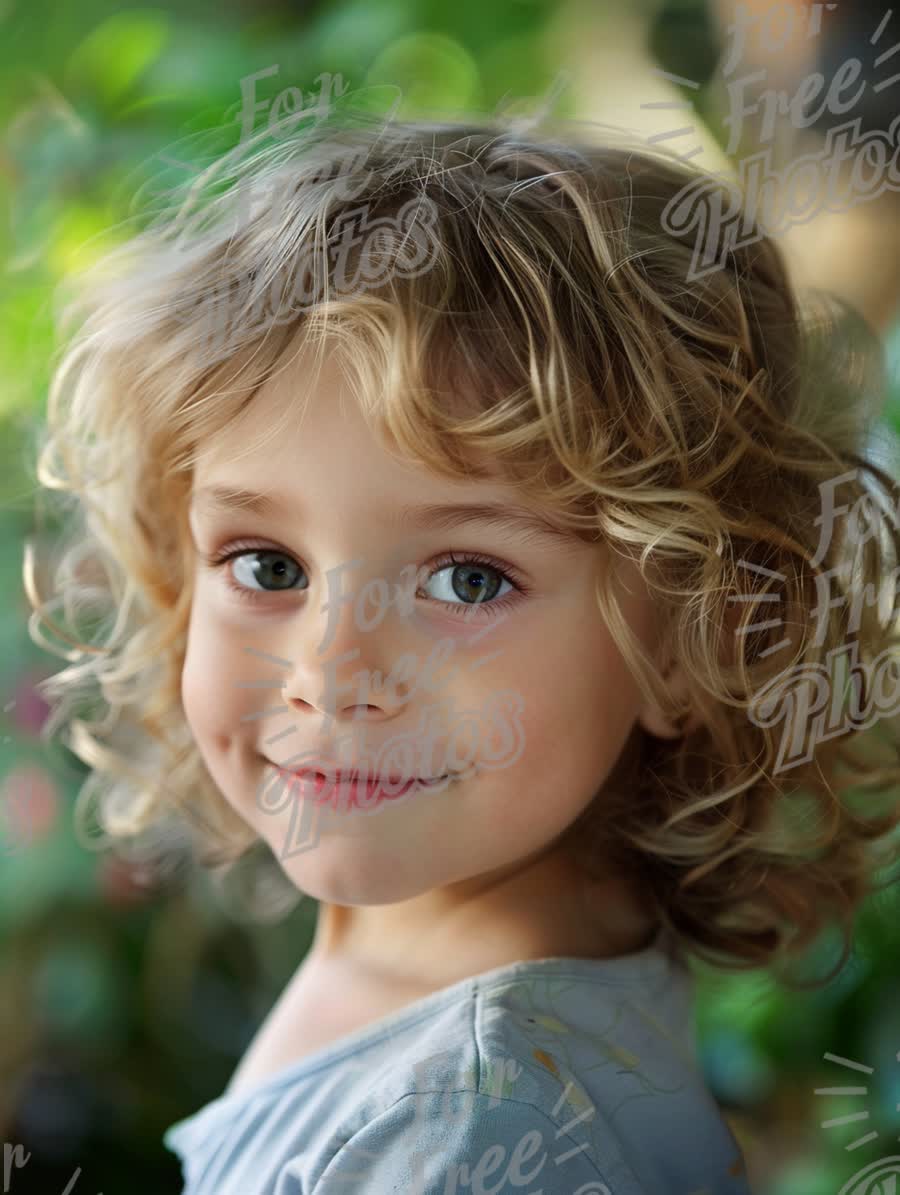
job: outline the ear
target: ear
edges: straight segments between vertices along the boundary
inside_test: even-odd
[[[654,736],[666,739],[677,739],[702,727],[702,721],[698,714],[692,712],[678,725],[668,719],[655,701],[647,701],[638,715],[638,721],[643,728]],[[670,661],[662,674],[668,690],[682,701],[689,695],[684,673],[680,666]]]

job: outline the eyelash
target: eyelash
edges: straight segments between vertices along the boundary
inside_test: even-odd
[[[477,553],[457,554],[450,552],[434,562],[428,580],[448,566],[471,565],[490,567],[512,586],[523,598],[531,593],[531,587],[525,584],[518,575],[506,566],[488,556]],[[299,564],[290,553],[265,545],[240,542],[232,545],[210,555],[202,554],[205,563],[211,568],[220,569],[233,560],[253,552],[268,552],[283,556]],[[481,605],[487,609],[502,610],[515,603],[517,599],[511,593],[484,603],[456,603],[433,598],[428,600],[455,611]],[[268,595],[269,591],[248,589],[233,582],[230,570],[226,570],[226,586],[241,600],[253,604]]]

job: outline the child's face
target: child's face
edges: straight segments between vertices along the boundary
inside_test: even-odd
[[[198,553],[182,690],[185,713],[207,768],[230,805],[267,841],[296,886],[318,900],[359,905],[395,902],[507,867],[541,851],[566,829],[602,786],[643,708],[643,700],[594,601],[598,548],[472,521],[447,529],[396,523],[400,508],[453,503],[530,506],[504,481],[449,481],[388,454],[369,430],[331,357],[312,388],[305,353],[272,378],[221,439],[204,451],[194,477],[194,492],[213,485],[270,492],[283,509],[279,514],[205,513],[193,502],[190,523]],[[470,732],[457,739],[457,772],[474,760],[474,775],[380,803],[373,813],[320,807],[317,845],[300,853],[291,837],[292,812],[298,808],[274,766],[313,751],[326,761],[373,760],[387,740],[418,731],[424,754],[423,721],[440,708],[451,711],[432,725],[428,760],[417,751],[412,770],[396,754],[386,770],[430,779],[452,770],[446,755],[454,724],[467,712]],[[653,604],[636,569],[615,558],[623,611],[645,646],[652,649],[656,628]],[[238,459],[254,435],[281,415],[287,402],[299,411],[287,432],[266,448]],[[379,613],[377,591],[395,596],[407,565],[423,568],[409,616],[395,600]],[[491,566],[446,563],[449,552],[463,562],[473,554],[493,560],[531,592],[519,593]],[[387,584],[369,586],[370,600],[322,609],[339,592],[353,596],[378,577]],[[201,559],[239,546],[246,554],[214,569]],[[341,737],[365,732],[365,746],[341,756]],[[428,679],[424,664],[443,639],[442,660]],[[267,790],[278,811],[264,811],[257,795]],[[334,718],[329,724],[327,683],[330,672]],[[229,588],[229,579],[253,599],[244,600]],[[352,677],[369,674],[368,694]],[[393,669],[398,683],[384,685]]]

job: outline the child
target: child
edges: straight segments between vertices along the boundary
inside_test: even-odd
[[[753,226],[736,245],[729,225],[703,227],[710,267],[698,274],[682,193],[722,198],[722,187],[662,153],[529,135],[494,125],[371,124],[341,116],[271,148],[255,137],[230,190],[165,226],[149,229],[110,257],[117,269],[85,289],[87,321],[52,385],[38,480],[76,495],[83,517],[65,584],[75,596],[88,579],[82,554],[101,566],[115,626],[44,689],[63,696],[89,676],[132,736],[118,745],[72,719],[109,835],[149,835],[175,811],[196,830],[202,862],[225,867],[262,841],[294,888],[319,902],[315,940],[221,1097],[166,1132],[191,1195],[312,1195],[540,1191],[547,1195],[733,1195],[750,1190],[740,1148],[701,1076],[692,1021],[690,955],[730,968],[772,966],[797,953],[836,918],[848,929],[900,817],[898,743],[884,701],[893,612],[883,581],[900,555],[899,487],[865,456],[874,380],[842,370],[837,322],[803,319],[777,246]],[[834,670],[848,663],[855,681],[849,714]],[[138,786],[131,768],[144,761],[154,778]]]

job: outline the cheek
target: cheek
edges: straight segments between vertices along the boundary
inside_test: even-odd
[[[241,717],[249,711],[239,703],[246,700],[247,691],[237,687],[236,678],[229,675],[229,658],[220,645],[211,651],[211,638],[200,634],[195,637],[190,634],[181,679],[181,695],[184,712],[193,740],[211,778],[221,794],[237,812],[246,818],[240,795],[244,785],[239,781],[241,766],[241,740],[235,737],[235,728],[241,727]]]
[[[605,634],[576,637],[544,650],[540,644],[532,644],[520,651],[511,666],[492,670],[490,690],[506,690],[520,694],[524,704],[522,718],[533,736],[542,741],[550,738],[560,744],[574,728],[589,725],[596,729],[624,723],[637,714],[639,706],[639,690],[630,670],[611,637]]]
[[[233,662],[224,638],[217,633],[210,617],[201,617],[195,604],[188,629],[187,646],[181,677],[181,694],[184,711],[194,736],[200,746],[213,740],[227,738],[229,728],[240,724],[239,717],[248,711],[238,708],[250,691],[239,688],[241,667]]]
[[[189,645],[181,676],[181,698],[184,712],[194,738],[199,741],[206,736],[206,727],[204,713],[208,711],[209,703],[203,698],[208,689],[203,683],[204,669],[200,666],[199,653]]]
[[[520,692],[524,703],[521,719],[524,747],[510,777],[512,786],[524,783],[555,795],[556,802],[583,804],[605,780],[619,756],[638,717],[641,702],[638,687],[614,643],[608,637],[594,638],[593,642],[581,642],[578,651],[555,652],[545,659],[533,653],[530,666],[506,677],[509,688]]]

